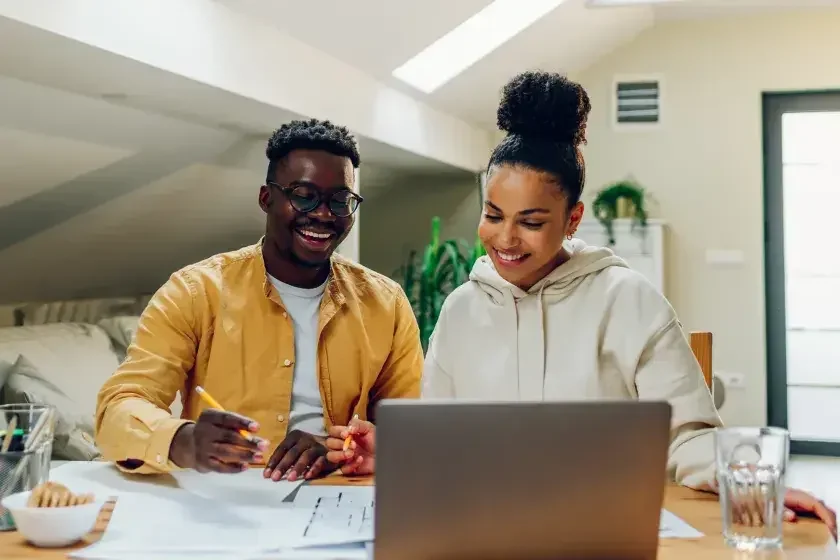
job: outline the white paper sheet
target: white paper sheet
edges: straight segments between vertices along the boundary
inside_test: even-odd
[[[310,548],[285,550],[270,553],[266,553],[247,559],[250,560],[368,560],[372,559],[373,555],[372,543],[354,543],[356,544],[322,547],[314,547]]]
[[[72,554],[78,558],[125,557],[129,555],[151,556],[167,552],[180,555],[210,555],[224,552],[228,557],[249,558],[263,551],[324,544],[331,545],[358,541],[359,537],[338,527],[328,535],[306,535],[307,528],[313,521],[315,508],[297,508],[285,500],[302,482],[274,481],[263,479],[261,470],[255,469],[234,475],[208,474],[186,471],[168,475],[126,475],[106,462],[77,462],[64,465],[52,471],[52,479],[65,484],[72,489],[117,497],[117,505],[104,535],[97,544]]]
[[[261,553],[255,552],[241,551],[234,553],[228,551],[216,552],[209,552],[205,551],[191,552],[183,551],[179,552],[165,551],[161,552],[143,551],[110,551],[106,548],[98,549],[92,546],[84,549],[68,553],[68,557],[84,560],[200,560],[262,560]]]
[[[294,507],[305,508],[314,512],[304,534],[310,538],[329,538],[338,533],[351,536],[361,542],[373,540],[374,487],[369,486],[365,487],[307,486],[300,487],[294,500]]]
[[[139,493],[167,498],[187,493],[204,498],[238,505],[272,507],[280,505],[303,481],[274,481],[263,478],[261,469],[251,469],[245,472],[233,474],[201,473],[192,470],[160,475],[140,475],[124,474],[109,462],[67,462],[51,472],[51,479],[64,484],[74,491],[78,489],[119,496],[125,493]]]
[[[293,502],[296,507],[303,507],[314,506],[322,499],[331,499],[339,501],[343,505],[363,507],[373,507],[375,498],[375,490],[373,486],[336,486],[314,485],[305,485],[300,487],[295,497]]]
[[[662,508],[661,512],[659,534],[659,539],[687,539],[704,537],[704,535],[676,515]]]

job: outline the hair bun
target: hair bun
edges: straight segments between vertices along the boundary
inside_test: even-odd
[[[582,86],[557,73],[529,71],[518,75],[508,82],[504,88],[497,114],[497,121],[499,128],[507,133],[559,142],[570,143],[576,146],[586,142],[585,135],[586,121],[591,108],[589,98]]]

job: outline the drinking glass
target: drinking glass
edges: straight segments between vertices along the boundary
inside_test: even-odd
[[[740,550],[753,550],[779,548],[782,544],[785,479],[789,456],[789,432],[782,428],[721,428],[716,431],[716,467],[723,521],[723,536],[727,544]]]
[[[48,405],[19,404],[17,405],[0,405],[0,445],[1,445],[13,419],[16,418],[14,431],[9,450],[4,453],[0,447],[0,490],[3,494],[0,498],[13,494],[30,490],[48,480],[55,426],[55,412],[50,413],[42,425],[42,430],[38,439],[41,443],[33,448],[23,451],[31,432],[38,424],[39,419],[53,408]],[[0,531],[10,530],[15,528],[11,514],[0,505]],[[8,485],[11,478],[19,473],[19,475]],[[20,472],[16,468],[24,462]]]

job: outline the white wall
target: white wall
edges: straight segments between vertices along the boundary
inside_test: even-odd
[[[438,177],[391,177],[390,185],[378,186],[376,195],[364,203],[360,220],[361,263],[391,277],[398,268],[404,264],[411,250],[422,251],[431,239],[431,221],[434,216],[440,216],[442,224],[442,239],[463,239],[471,243],[475,238],[480,213],[478,187],[475,178],[469,173],[461,176],[442,175]],[[365,188],[363,179],[362,193]]]
[[[661,23],[578,76],[592,98],[593,112],[588,125],[589,144],[586,150],[589,193],[609,182],[632,175],[655,195],[663,217],[671,226],[667,257],[668,291],[686,328],[714,332],[715,369],[746,374],[746,388],[729,392],[723,420],[739,424],[760,424],[766,421],[766,373],[763,257],[762,138],[761,93],[766,91],[840,89],[840,11],[817,12]],[[610,97],[615,75],[660,75],[663,80],[663,127],[653,132],[614,131],[610,122]],[[736,249],[744,252],[743,265],[717,269],[703,261],[707,249]]]

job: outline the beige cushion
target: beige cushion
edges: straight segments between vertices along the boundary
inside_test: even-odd
[[[96,324],[100,319],[116,316],[139,315],[148,303],[150,296],[124,298],[73,300],[42,303],[30,303],[17,307],[14,312],[17,326],[29,326],[56,323],[81,323]]]
[[[112,342],[103,330],[92,325],[65,323],[37,326],[0,328],[0,360],[14,363],[19,355],[25,356],[42,377],[56,387],[74,403],[91,421],[95,412],[97,394],[104,383],[117,369],[119,361],[112,348]]]
[[[140,316],[120,316],[103,319],[96,324],[110,337],[113,342],[113,347],[116,354],[120,361],[124,360],[129,346],[135,337],[139,322]]]
[[[13,362],[4,361],[0,361],[0,390],[3,387],[14,366]]]
[[[93,417],[80,407],[55,385],[41,375],[35,366],[24,356],[19,356],[2,390],[1,401],[7,404],[41,404],[55,407],[57,415],[53,448],[53,457],[60,459],[77,460],[92,460],[100,455],[93,442]]]

